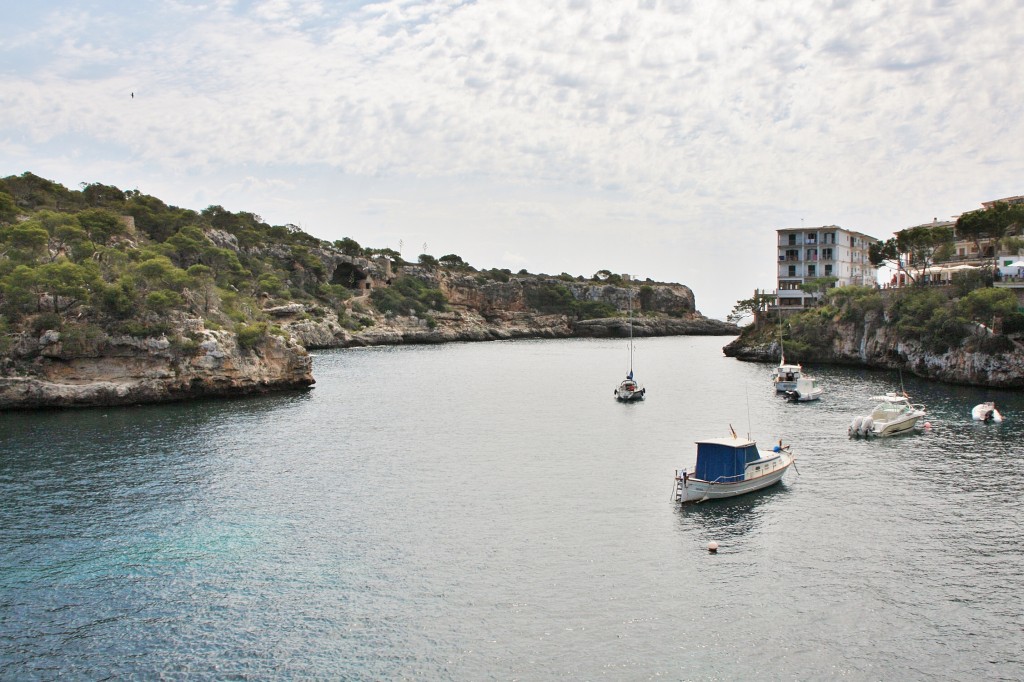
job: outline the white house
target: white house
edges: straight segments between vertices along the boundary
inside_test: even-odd
[[[877,269],[869,261],[869,245],[880,240],[870,236],[831,225],[818,227],[782,229],[777,230],[778,236],[777,288],[776,293],[777,305],[780,310],[792,310],[812,306],[815,299],[814,295],[801,290],[801,284],[822,277],[836,277],[836,286],[861,285],[876,285]]]

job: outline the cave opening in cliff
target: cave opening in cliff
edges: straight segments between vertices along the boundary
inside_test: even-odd
[[[350,289],[358,289],[369,288],[369,278],[367,273],[350,263],[341,263],[335,270],[331,280],[331,284],[342,285]]]

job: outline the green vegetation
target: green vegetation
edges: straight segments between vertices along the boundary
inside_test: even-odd
[[[342,327],[355,331],[375,324],[375,315],[418,315],[432,328],[438,323],[431,313],[446,310],[448,302],[437,283],[437,271],[473,276],[479,284],[522,282],[526,303],[539,311],[569,315],[577,319],[615,316],[619,312],[607,302],[577,300],[573,292],[577,284],[627,285],[625,277],[603,269],[590,278],[562,273],[556,277],[500,268],[478,270],[453,252],[437,258],[423,253],[416,260],[427,272],[409,267],[395,250],[364,247],[349,237],[330,242],[320,240],[291,225],[269,225],[253,212],[232,212],[216,204],[199,211],[171,206],[153,196],[98,183],[84,183],[75,190],[28,173],[0,178],[0,353],[21,332],[40,334],[51,329],[60,331],[65,350],[82,356],[97,352],[106,333],[141,337],[166,335],[176,352],[189,352],[198,348],[197,336],[174,331],[189,328],[185,321],[198,318],[208,330],[233,330],[242,348],[253,348],[274,331],[266,310],[296,301],[305,305],[304,319],[322,320],[333,311]],[[656,306],[653,286],[638,286],[637,309],[649,312]]]
[[[578,301],[564,284],[556,283],[550,283],[544,282],[524,289],[525,302],[532,308],[545,313],[568,315],[577,319],[591,319],[615,316],[616,312],[615,308],[611,305],[602,301]]]
[[[940,354],[964,345],[970,350],[993,352],[1010,349],[1013,344],[1005,335],[1024,332],[1024,314],[1019,310],[1016,296],[1012,291],[984,286],[984,279],[967,272],[959,283],[955,278],[953,287],[912,286],[900,289],[886,290],[864,286],[853,286],[829,289],[820,305],[785,317],[783,325],[786,355],[796,361],[809,361],[826,356],[835,338],[838,323],[848,323],[861,328],[872,322],[889,326],[901,340],[918,342],[928,351]],[[741,334],[750,342],[774,340],[779,328],[772,324],[747,326]],[[737,302],[737,309],[749,310],[755,303],[753,299]]]
[[[289,225],[271,226],[252,213],[232,213],[216,205],[199,212],[168,206],[157,198],[100,184],[86,184],[74,191],[29,173],[0,179],[0,328],[3,332],[61,330],[65,349],[85,354],[101,331],[142,336],[167,333],[179,317],[200,317],[209,328],[238,328],[243,345],[259,340],[264,306],[296,300],[312,308],[342,310],[351,293],[344,285],[329,281],[324,258],[340,250]],[[364,250],[351,239],[338,242],[343,254],[362,254]]]
[[[446,309],[446,300],[442,292],[438,289],[431,288],[420,279],[409,276],[396,279],[389,288],[375,289],[371,294],[370,298],[376,308],[385,314],[396,315],[412,315],[423,316],[430,310],[442,311]]]

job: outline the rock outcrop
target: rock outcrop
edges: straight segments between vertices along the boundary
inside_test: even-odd
[[[880,313],[867,316],[864,324],[834,322],[831,331],[832,340],[825,350],[815,352],[801,361],[862,366],[881,369],[901,369],[921,377],[948,383],[1003,388],[1024,388],[1024,348],[1016,341],[1006,341],[1010,349],[1000,352],[970,350],[976,344],[968,343],[944,353],[929,352],[920,342],[899,339],[892,325],[887,324]],[[778,362],[780,355],[779,341],[750,340],[751,335],[744,334],[724,347],[723,351],[726,356],[748,361],[765,362]]]
[[[66,342],[60,333],[50,330],[37,337],[21,334],[9,350],[0,373],[0,409],[119,405],[177,400],[190,397],[242,395],[291,388],[306,388],[314,383],[311,359],[305,349],[293,341],[269,334],[249,349],[239,347],[235,334],[222,331],[198,330],[190,333],[188,347],[176,347],[167,338],[149,339],[104,336],[90,340],[88,344]]]

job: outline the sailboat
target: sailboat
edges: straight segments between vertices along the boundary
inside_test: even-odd
[[[781,324],[780,319],[780,331],[779,335],[780,355],[780,363],[778,367],[774,369],[772,374],[776,392],[787,392],[796,391],[798,387],[798,382],[802,375],[802,368],[800,364],[787,364],[785,360]]]
[[[630,292],[628,300],[629,330],[629,370],[626,378],[622,380],[614,392],[615,398],[620,401],[627,402],[639,401],[644,399],[646,390],[634,377],[633,366],[633,328],[631,312],[631,300],[632,296]]]

